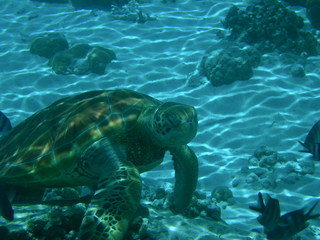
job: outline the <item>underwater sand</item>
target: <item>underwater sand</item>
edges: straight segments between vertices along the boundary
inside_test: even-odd
[[[207,48],[219,48],[221,39],[216,36],[218,30],[225,31],[221,23],[229,7],[233,4],[244,5],[243,1],[188,0],[165,4],[158,2],[142,4],[142,10],[157,18],[142,24],[113,19],[109,12],[84,10],[75,11],[71,6],[63,4],[49,4],[27,1],[8,1],[0,0],[0,25],[1,29],[0,56],[0,108],[11,120],[14,125],[56,100],[73,94],[96,89],[127,88],[141,92],[164,101],[175,101],[195,106],[198,112],[199,130],[197,135],[190,145],[198,156],[200,169],[198,189],[209,194],[216,186],[228,186],[233,192],[235,204],[222,210],[222,218],[229,224],[249,230],[261,227],[256,220],[257,214],[249,210],[248,206],[256,203],[257,190],[249,188],[232,187],[231,182],[256,149],[264,145],[275,151],[299,159],[310,159],[310,155],[297,152],[301,149],[297,141],[303,140],[311,127],[320,117],[320,57],[310,57],[305,65],[306,74],[304,78],[293,78],[289,70],[292,62],[296,60],[289,56],[276,54],[264,55],[260,66],[254,70],[254,75],[249,81],[238,81],[230,85],[214,87],[203,78],[204,83],[197,87],[188,87],[187,78],[194,73]],[[47,64],[47,59],[29,53],[29,42],[33,37],[49,32],[58,32],[64,34],[71,45],[75,43],[83,43],[96,44],[114,50],[118,59],[107,66],[105,75],[66,76],[55,74]],[[280,199],[282,213],[306,206],[310,206],[319,195],[320,162],[315,162],[316,172],[292,186],[281,187],[269,192],[273,197]],[[170,158],[168,155],[163,164],[152,171],[142,175],[145,183],[157,184],[155,187],[172,186],[174,174]],[[320,221],[310,221],[314,229],[318,230],[318,237],[311,237],[309,228],[302,234],[309,234],[307,239],[320,239]],[[200,224],[192,234],[195,240],[197,233],[208,231]],[[304,9],[292,8],[298,12],[305,18]],[[307,20],[305,29],[312,29]],[[243,239],[231,237],[225,239]],[[315,212],[320,212],[319,206]]]

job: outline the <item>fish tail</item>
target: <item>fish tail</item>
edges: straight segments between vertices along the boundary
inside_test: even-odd
[[[265,206],[262,194],[260,191],[258,194],[257,206],[249,206],[250,209],[254,211],[256,211],[260,213],[263,213],[265,209]]]

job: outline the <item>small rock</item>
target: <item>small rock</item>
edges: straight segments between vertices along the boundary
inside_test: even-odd
[[[155,199],[161,199],[166,198],[167,194],[164,188],[158,188],[155,193]]]
[[[246,179],[246,183],[250,184],[253,183],[258,182],[259,181],[259,177],[255,174],[254,173],[250,173],[247,177]]]
[[[49,59],[51,58],[57,53],[61,51],[63,51],[69,48],[69,45],[67,41],[64,36],[65,35],[59,34],[54,34],[50,33],[52,34],[47,34],[46,36],[37,38],[32,41],[30,47],[30,53],[38,55]]]
[[[211,196],[211,197],[215,198],[217,202],[222,202],[220,201],[228,202],[229,199],[233,198],[233,196],[232,192],[228,187],[224,186],[218,186],[212,191]]]
[[[292,66],[290,70],[292,76],[295,77],[299,77],[301,78],[305,76],[305,71],[302,65],[298,64],[296,64]]]
[[[314,174],[315,170],[315,165],[313,161],[309,161],[310,160],[306,161],[303,161],[299,163],[301,168],[301,174],[303,175],[310,174]]]
[[[247,80],[251,78],[253,74],[253,68],[259,65],[260,59],[260,55],[257,50],[254,50],[254,47],[241,47],[233,45],[226,49],[219,52],[208,53],[202,60],[201,67],[202,65],[202,70],[201,70],[213,86],[218,86],[226,84],[230,84],[237,80]]]
[[[207,212],[206,210],[207,216],[216,221],[220,221],[221,219],[221,209],[219,207],[215,206],[210,206],[209,208],[208,206]]]

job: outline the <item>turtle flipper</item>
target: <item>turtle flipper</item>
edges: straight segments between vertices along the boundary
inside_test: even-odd
[[[133,165],[129,163],[129,165],[122,165],[119,169],[108,176],[104,177],[99,180],[98,187],[85,215],[80,228],[80,240],[122,240],[128,228],[129,223],[138,206],[141,193],[141,182],[138,170]]]
[[[4,185],[0,185],[0,212],[1,216],[10,221],[12,221],[14,218],[14,211],[13,211],[11,203],[8,197],[6,192],[5,187]]]
[[[194,152],[186,145],[176,148],[170,149],[170,153],[174,156],[173,157],[175,172],[175,177],[174,200],[174,210],[178,212],[183,212],[187,208],[191,201],[193,193],[196,187],[198,179],[198,160]]]

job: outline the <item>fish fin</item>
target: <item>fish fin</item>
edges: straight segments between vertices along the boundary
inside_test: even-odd
[[[10,121],[4,113],[0,111],[0,133],[2,134],[12,129],[12,126]]]
[[[266,194],[266,197],[265,202],[262,195],[259,191],[258,196],[257,206],[249,206],[250,209],[258,212],[262,214],[257,218],[257,220],[264,228],[265,232],[267,232],[273,229],[277,224],[280,218],[280,207],[279,200],[273,198],[268,194]]]
[[[10,201],[7,195],[5,188],[5,186],[1,185],[0,186],[0,212],[1,216],[7,220],[12,221],[14,218],[14,212]]]
[[[299,210],[292,211],[282,215],[278,224],[273,231],[275,235],[277,231],[278,232],[282,232],[282,233],[286,232],[286,235],[288,235],[292,236],[303,230],[308,227],[307,219],[306,218],[304,214],[304,210],[302,209],[297,209]]]
[[[308,223],[307,222],[309,219],[316,218],[320,216],[320,214],[311,215],[312,211],[314,210],[317,205],[319,201],[317,201],[305,215],[304,212],[304,208],[289,212],[281,216],[278,222],[274,227],[269,230],[271,231],[266,231],[267,235],[267,239],[292,239],[287,237],[292,237],[296,234],[308,227]]]
[[[273,198],[269,195],[267,193],[267,198],[265,202],[265,208],[261,215],[261,216],[258,217],[258,222],[265,228],[265,232],[267,232],[271,230],[278,224],[280,217],[280,204],[278,199]]]
[[[313,211],[319,202],[319,200],[315,202],[315,203],[311,208],[305,215],[305,217],[306,221],[310,219],[312,219],[320,217],[320,214],[317,214],[311,215]]]
[[[300,141],[298,141],[303,147],[304,149],[298,151],[301,152],[310,153],[310,150],[309,152],[308,148],[304,142]]]
[[[249,206],[249,207],[251,210],[259,212],[259,213],[263,213],[263,212],[265,208],[264,200],[263,199],[262,194],[260,191],[258,194],[257,206]]]
[[[263,233],[263,229],[255,228],[250,230],[252,231],[250,232]]]

